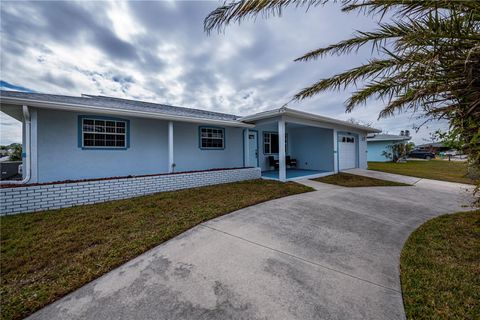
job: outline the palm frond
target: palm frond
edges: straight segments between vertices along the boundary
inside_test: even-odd
[[[272,16],[280,16],[283,9],[290,6],[299,7],[306,7],[306,11],[311,7],[317,6],[326,3],[328,0],[242,0],[240,1],[227,3],[211,12],[204,20],[204,29],[208,34],[213,30],[221,31],[229,24],[233,22],[239,22],[249,17],[254,18],[261,14],[265,18]]]

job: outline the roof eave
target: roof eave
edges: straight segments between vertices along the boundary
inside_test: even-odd
[[[105,107],[63,103],[20,98],[2,97],[0,99],[0,104],[11,105],[26,105],[34,107],[59,110],[86,112],[97,112],[97,113],[138,117],[177,121],[221,125],[228,126],[249,128],[254,127],[254,125],[235,120],[235,121],[212,119],[197,117],[192,117],[172,115],[145,111],[120,109]]]
[[[249,122],[256,121],[275,116],[282,115],[290,115],[312,120],[320,121],[328,123],[336,124],[364,131],[368,133],[380,133],[381,130],[374,128],[353,124],[349,122],[335,119],[301,111],[297,110],[290,109],[283,106],[282,108],[271,110],[240,118],[239,121]]]
[[[394,138],[377,139],[371,139],[367,137],[367,142],[375,142],[379,141],[377,142],[386,141],[406,141],[411,140],[411,137],[405,138],[404,139]]]

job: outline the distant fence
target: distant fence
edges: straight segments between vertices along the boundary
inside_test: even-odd
[[[238,168],[234,169],[227,169],[156,175],[139,177],[106,179],[89,181],[66,183],[57,183],[16,187],[0,188],[0,215],[7,215],[21,213],[63,208],[80,205],[97,203],[140,196],[160,192],[169,191],[246,180],[257,179],[261,177],[260,168]]]

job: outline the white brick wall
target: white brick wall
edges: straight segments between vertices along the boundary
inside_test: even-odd
[[[93,181],[42,185],[0,189],[0,215],[6,215],[62,208],[86,204],[98,203],[112,200],[129,198],[153,193],[183,189],[260,178],[261,174],[260,168],[242,168],[240,169],[232,169],[186,173],[152,176]]]

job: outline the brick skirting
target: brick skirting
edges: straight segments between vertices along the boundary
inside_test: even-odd
[[[0,215],[6,215],[55,209],[87,204],[99,203],[114,200],[123,199],[161,192],[246,180],[257,179],[261,177],[261,168],[240,168],[238,169],[231,169],[185,173],[115,179],[68,183],[46,184],[42,185],[6,188],[0,189]]]

